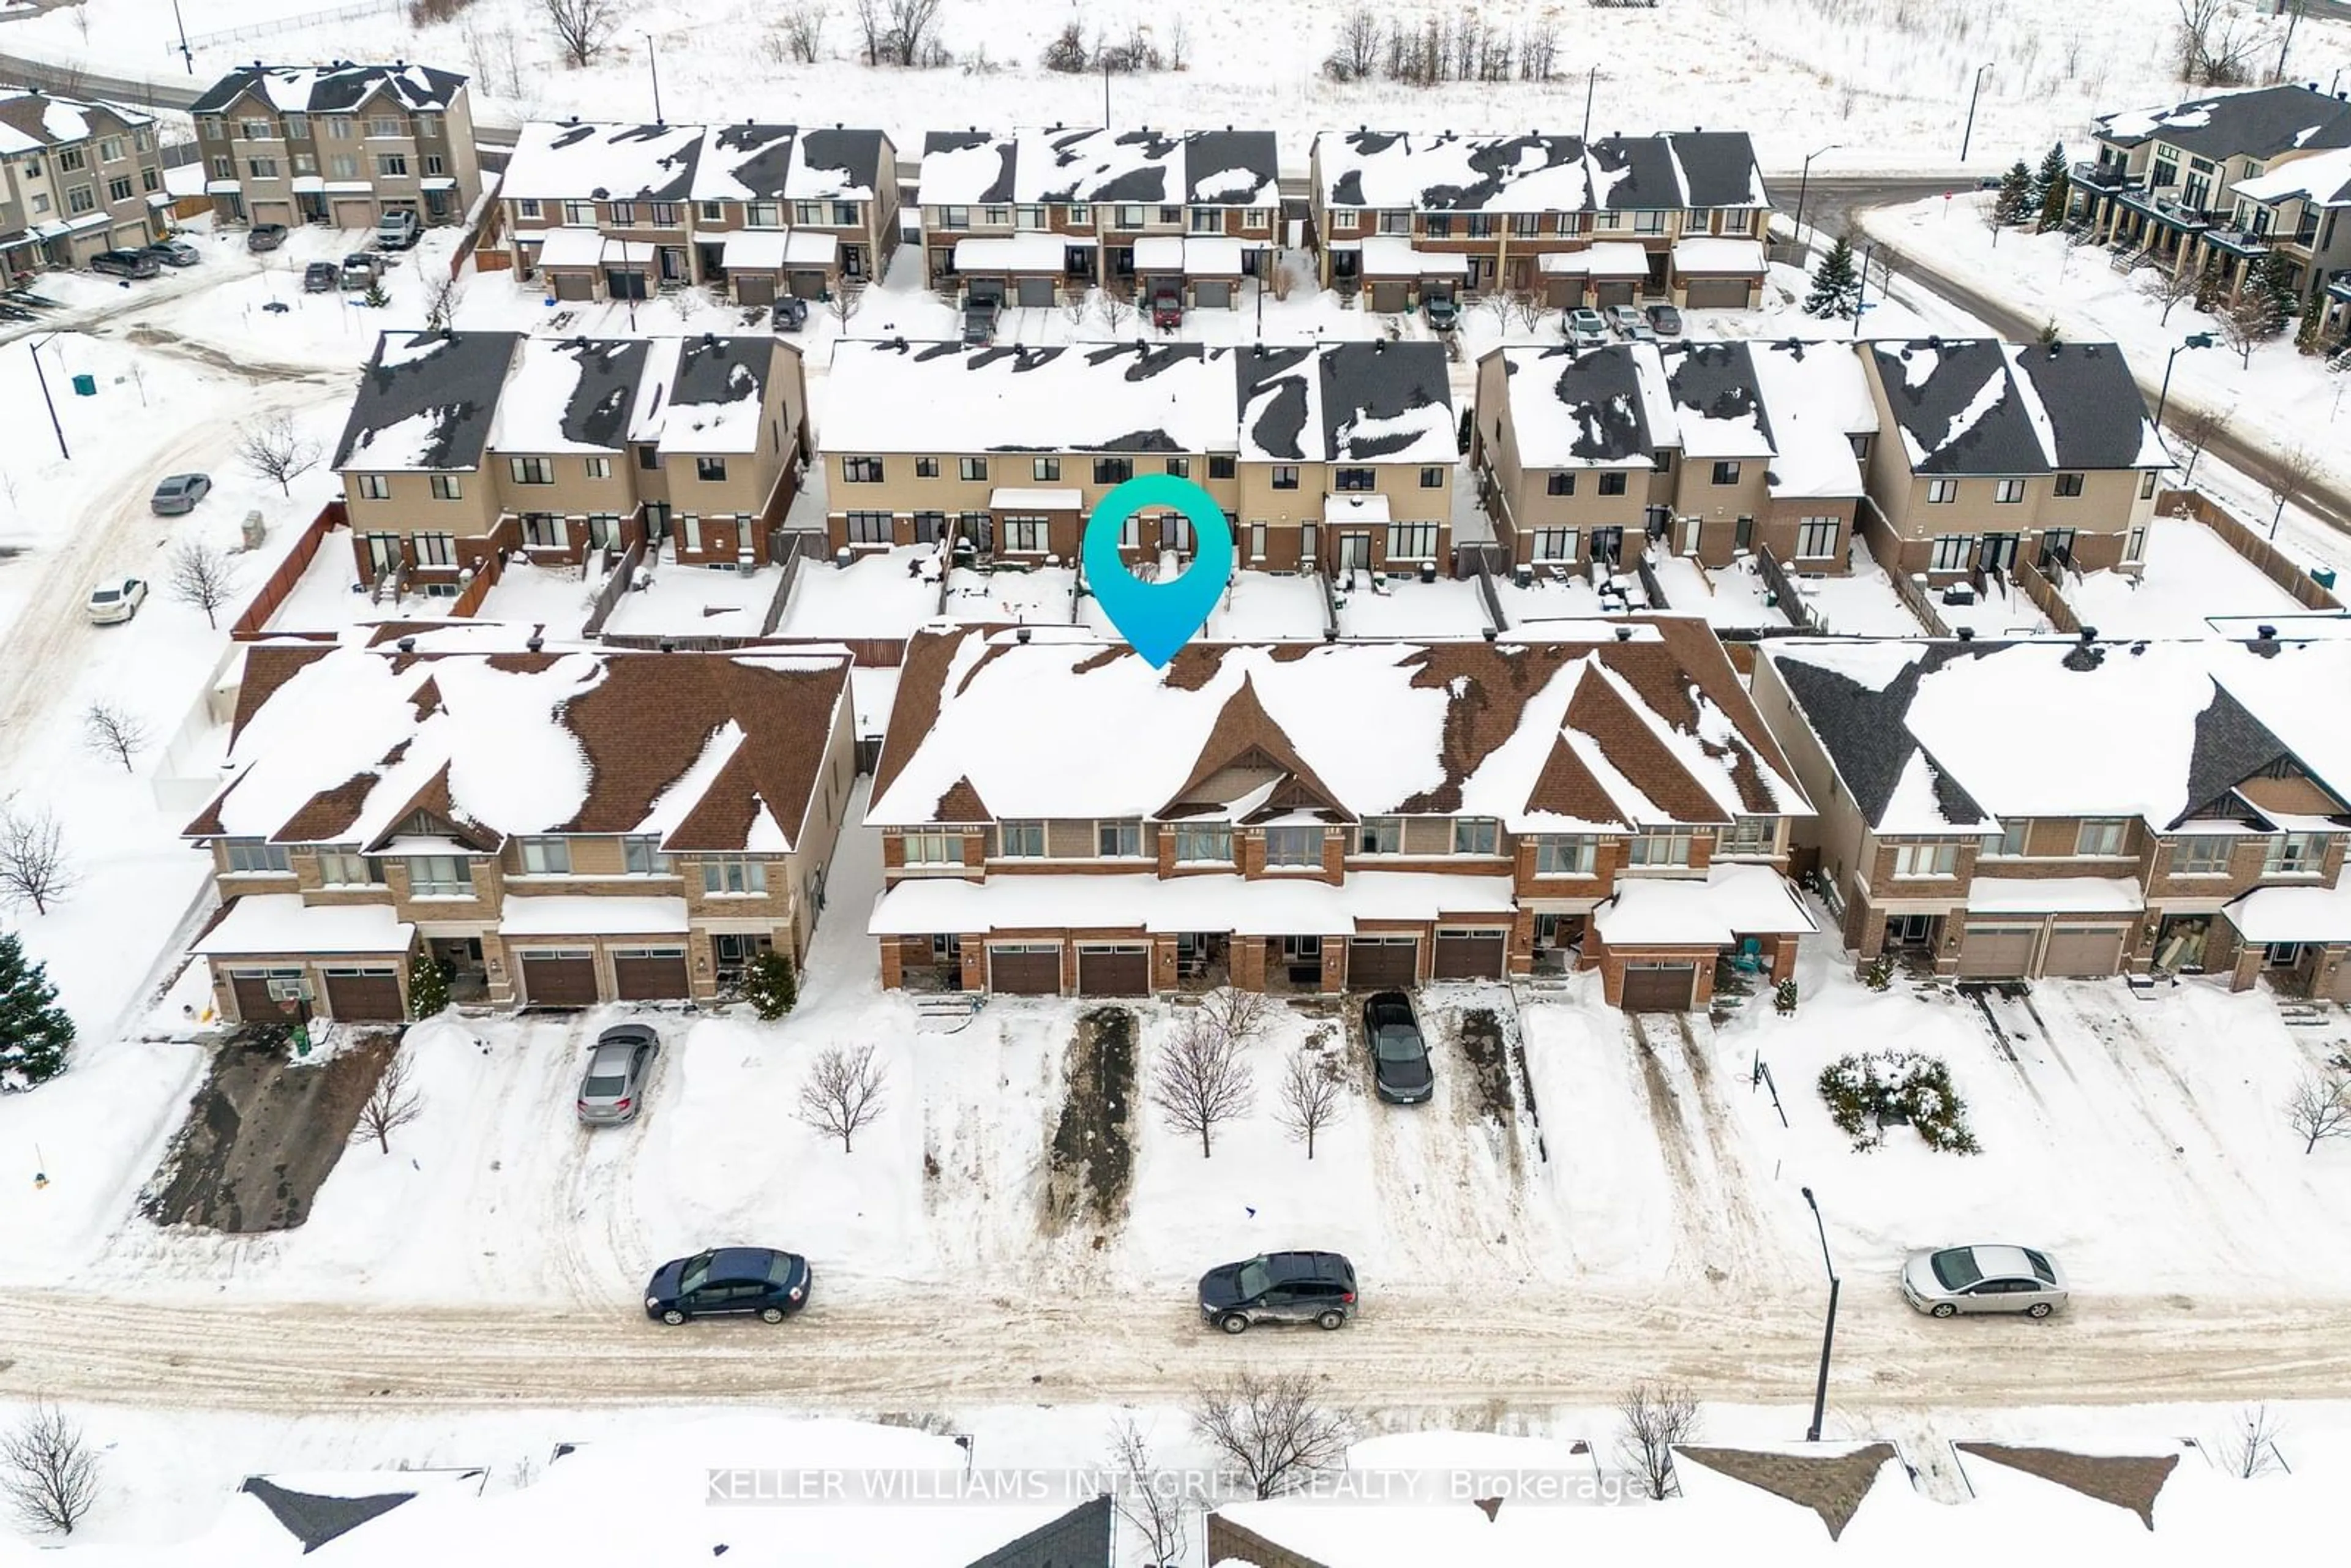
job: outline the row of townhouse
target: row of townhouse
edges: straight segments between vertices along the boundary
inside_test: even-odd
[[[544,652],[537,644],[482,651],[504,628],[409,630],[378,628],[373,644],[262,643],[246,650],[221,790],[183,832],[211,853],[221,907],[191,950],[209,967],[217,1010],[227,1019],[275,1019],[304,986],[314,1011],[342,1019],[404,1018],[413,960],[430,958],[450,977],[453,998],[500,1005],[581,1006],[602,1000],[710,998],[738,980],[751,956],[768,949],[804,956],[855,772],[845,656]]]
[[[748,570],[770,559],[769,537],[787,514],[810,452],[799,352],[772,337],[538,338],[497,331],[384,332],[363,373],[335,455],[361,582],[411,584],[427,594],[454,595],[487,556],[513,550],[542,564],[569,563],[643,542],[664,544],[678,561]]]
[[[225,75],[191,106],[208,193],[228,222],[371,228],[388,213],[407,212],[427,225],[458,223],[469,213],[483,190],[465,77],[417,65],[361,65],[340,61],[316,67],[250,65]]]
[[[2351,308],[2351,225],[2337,221],[2351,205],[2351,95],[2322,93],[2314,86],[2286,85],[2200,98],[2164,108],[2110,114],[2096,121],[2097,157],[2073,167],[2070,218],[2089,227],[2102,240],[2146,251],[2177,272],[2212,276],[2220,293],[2232,299],[2262,259],[2273,253],[2284,256],[2304,307],[2326,313],[2331,338],[2339,340]]]
[[[1003,560],[1077,559],[1085,519],[1109,488],[1138,475],[1170,474],[1201,485],[1226,512],[1242,568],[1332,574],[1418,570],[1450,562],[1457,434],[1445,353],[1434,341],[1381,341],[1222,348],[1183,342],[987,348],[893,340],[841,340],[830,371],[822,453],[831,549],[862,550],[956,538]],[[1173,513],[1128,518],[1123,544],[1130,558],[1192,548],[1188,522]]]
[[[745,305],[771,304],[778,297],[820,298],[841,284],[880,277],[900,242],[899,178],[893,144],[882,131],[768,124],[697,125],[585,123],[576,120],[526,124],[499,185],[503,240],[517,278],[540,281],[558,299],[646,298],[664,286],[716,285]]]
[[[1757,303],[1763,282],[1771,201],[1747,133],[1697,131],[1640,136],[1476,135],[1359,130],[1319,133],[1311,147],[1312,232],[1323,286],[1363,290],[1375,311],[1400,312],[1432,296],[1505,290],[1539,295],[1552,307],[1632,305],[1640,300],[1668,300],[1686,307],[1745,308]]]
[[[1818,815],[1799,826],[1800,862],[1813,862],[1842,907],[1844,941],[1865,956],[1907,951],[1938,973],[1973,978],[2185,971],[2228,973],[2241,989],[2264,975],[2286,992],[2351,1001],[2351,890],[2338,886],[2351,829],[2351,756],[2335,710],[2351,675],[2351,648],[2338,642],[2288,643],[2264,627],[2254,641],[1955,643],[1791,640],[1766,644],[1752,681],[1755,698]]]
[[[120,105],[27,91],[0,90],[0,281],[46,267],[76,267],[104,249],[142,247],[166,233],[170,199],[164,186],[159,139],[151,116]]]

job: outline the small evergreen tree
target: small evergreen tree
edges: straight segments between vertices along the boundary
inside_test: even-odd
[[[369,308],[381,309],[388,307],[391,302],[380,278],[371,278],[370,285],[362,298],[362,303]]]
[[[1792,977],[1778,983],[1774,990],[1774,1007],[1780,1014],[1792,1014],[1797,1009],[1799,996],[1797,981]]]
[[[754,954],[746,966],[741,991],[761,1019],[772,1021],[790,1011],[797,1002],[797,980],[792,963],[788,956],[772,949]]]
[[[69,1016],[55,1004],[56,989],[46,978],[44,965],[26,959],[17,936],[0,933],[0,1092],[36,1086],[64,1071],[75,1030]]]
[[[2294,340],[2297,350],[2304,354],[2315,354],[2318,350],[2324,316],[2318,309],[2304,309]]]
[[[2070,195],[2070,175],[2061,172],[2043,193],[2040,206],[2039,230],[2045,233],[2066,226]]]
[[[2027,186],[2028,209],[2034,212],[2043,211],[2052,188],[2064,183],[2067,179],[2068,168],[2062,142],[2053,145],[2032,172]]]
[[[2246,291],[2259,293],[2268,304],[2273,317],[2280,329],[2297,312],[2300,301],[2294,281],[2294,265],[2282,251],[2273,247],[2257,262],[2249,274],[2245,285]]]
[[[419,1021],[436,1016],[450,1005],[448,977],[436,958],[428,951],[420,951],[412,956],[409,967],[409,1001],[411,1015]]]
[[[2060,329],[2053,317],[2046,320],[2037,333],[2037,341],[2043,346],[2055,346],[2060,340]]]
[[[1994,220],[2002,226],[2019,224],[2033,208],[2031,202],[2032,172],[2020,158],[2002,177],[1993,204]]]
[[[1859,301],[1860,285],[1850,244],[1846,238],[1840,236],[1816,268],[1813,277],[1813,288],[1802,306],[1806,313],[1820,318],[1855,316]]]

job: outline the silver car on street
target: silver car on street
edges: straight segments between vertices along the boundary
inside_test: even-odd
[[[1909,1256],[1901,1276],[1904,1297],[1917,1310],[1942,1319],[1961,1313],[2017,1312],[2040,1320],[2066,1304],[2068,1291],[2064,1273],[2044,1251],[2011,1245],[1972,1245],[1918,1251]]]
[[[587,1125],[622,1124],[633,1120],[642,1109],[643,1092],[659,1050],[658,1035],[650,1026],[632,1022],[609,1029],[602,1032],[590,1053],[575,1105],[580,1122]]]

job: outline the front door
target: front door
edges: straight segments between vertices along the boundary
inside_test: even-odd
[[[1371,566],[1371,535],[1362,532],[1343,532],[1338,538],[1340,568],[1342,571],[1369,570]]]
[[[1596,562],[1618,563],[1621,557],[1623,529],[1619,528],[1604,528],[1593,530],[1591,540],[1591,559]]]
[[[1930,943],[1934,917],[1928,915],[1914,914],[1889,916],[1886,925],[1886,944],[1890,946],[1915,947],[1927,946]]]
[[[1301,526],[1301,568],[1304,570],[1319,570],[1321,567],[1319,549],[1319,525],[1310,522]]]
[[[364,536],[364,546],[367,555],[369,576],[371,580],[397,569],[402,558],[402,540],[397,534],[372,533]]]
[[[2069,528],[2055,528],[2043,531],[2040,538],[2037,564],[2045,573],[2055,568],[2071,565],[2075,531]]]
[[[772,949],[772,938],[764,933],[722,933],[713,934],[713,959],[717,981],[722,986],[739,985],[748,960],[753,955]]]
[[[2019,536],[2012,534],[1987,534],[1981,538],[1977,563],[1984,569],[2004,570],[2013,566],[2017,554]]]

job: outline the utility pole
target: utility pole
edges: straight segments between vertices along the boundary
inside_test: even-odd
[[[27,344],[45,402],[51,421],[62,458],[70,462],[70,454],[54,402],[49,392],[38,356],[39,350],[52,340],[55,333]]]
[[[1831,1287],[1812,1420],[1806,1441],[1818,1441],[1821,1437],[1824,1416],[1825,1397],[1837,1304],[1841,1283],[1828,1249],[1823,1223],[1811,1188],[1802,1188],[1802,1197],[1813,1214],[1820,1237]]]
[[[2306,0],[2286,0],[2285,9],[2288,15],[2288,26],[2283,41],[2275,76],[2279,82],[2283,83],[2288,54],[2299,19],[2306,8]]]
[[[1971,139],[1972,125],[1975,116],[1982,75],[1991,67],[1989,62],[1980,68],[1975,75],[1959,156],[1960,162],[1966,162]]]
[[[181,15],[179,0],[172,0],[173,15],[180,39],[180,46],[188,74],[193,76],[193,57]]]
[[[661,104],[658,78],[657,59],[657,50],[653,36],[649,33],[644,35],[648,47],[648,64],[651,76],[653,100],[656,125],[665,124]]]
[[[1109,64],[1105,61],[1102,67],[1103,108],[1103,129],[1108,130],[1111,125],[1111,71]]]
[[[1854,316],[1853,337],[1857,340],[1862,318],[1868,307],[1865,297],[1871,260],[1874,256],[1874,240],[1865,242],[1861,259],[1858,288]],[[1887,284],[1890,289],[1890,277]]]
[[[1587,97],[1583,123],[1582,140],[1588,144],[1590,138],[1590,129],[1594,93],[1596,89],[1597,65],[1590,68],[1587,82]]]

